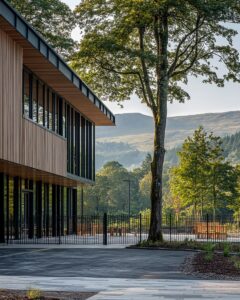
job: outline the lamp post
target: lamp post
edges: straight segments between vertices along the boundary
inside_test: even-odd
[[[129,179],[127,179],[122,181],[127,182],[128,182],[128,214],[130,220],[131,206],[131,180]]]

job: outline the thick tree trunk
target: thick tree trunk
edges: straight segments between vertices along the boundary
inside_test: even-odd
[[[167,104],[168,86],[168,82],[166,79],[162,84],[160,90],[160,97],[161,101],[159,106],[161,108],[155,117],[154,151],[153,158],[151,168],[152,175],[151,194],[151,216],[149,234],[148,241],[162,241],[163,238],[162,233],[162,204],[163,192],[162,187],[163,171],[163,167],[165,152],[165,136],[167,113]]]
[[[151,216],[149,234],[148,241],[163,241],[162,226],[163,182],[163,167],[165,152],[165,135],[167,115],[168,87],[169,87],[168,66],[168,11],[166,10],[165,14],[155,18],[154,34],[157,46],[158,60],[156,67],[157,81],[157,99],[155,108],[153,110],[155,126],[154,149],[153,159],[151,167],[152,176],[151,193]]]

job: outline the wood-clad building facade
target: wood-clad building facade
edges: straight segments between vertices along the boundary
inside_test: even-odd
[[[79,210],[79,198],[76,187],[82,184],[95,182],[95,126],[110,126],[115,124],[115,117],[88,87],[68,66],[61,58],[23,18],[4,0],[0,0],[0,242],[4,242],[10,236],[19,239],[24,229],[30,239],[36,236],[40,239],[43,232],[48,235],[69,234],[77,231],[77,218]]]

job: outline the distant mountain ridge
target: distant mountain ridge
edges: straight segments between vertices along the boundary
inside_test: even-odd
[[[154,127],[153,118],[139,113],[128,113],[124,114],[116,114],[116,127],[97,127],[96,132],[97,143],[96,146],[96,154],[97,168],[99,168],[106,162],[115,158],[126,167],[131,168],[139,165],[146,153],[152,151],[153,143],[153,137]],[[217,113],[212,113],[184,116],[170,117],[167,119],[166,140],[166,148],[171,149],[180,146],[186,137],[192,134],[201,124],[206,130],[222,137],[234,134],[240,130],[240,111],[229,111],[231,112]]]

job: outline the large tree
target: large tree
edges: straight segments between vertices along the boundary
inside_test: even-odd
[[[215,136],[212,134],[207,134],[201,126],[199,129],[195,131],[192,137],[188,137],[184,142],[181,150],[178,154],[179,156],[179,162],[178,166],[172,168],[171,173],[171,190],[173,198],[178,200],[178,206],[183,210],[186,208],[196,216],[196,214],[200,215],[211,212],[214,218],[215,218],[217,212],[220,213],[224,213],[235,205],[239,196],[238,189],[238,183],[239,173],[238,169],[224,160],[223,154],[222,141],[220,137]]]
[[[76,24],[76,20],[74,14],[68,6],[64,3],[59,0],[8,0],[25,19],[46,39],[54,49],[65,58],[68,59],[70,55],[72,55],[76,46],[76,44],[71,37],[71,31],[75,28]]]
[[[233,0],[82,0],[76,9],[76,13],[82,33],[82,38],[79,53],[74,57],[73,65],[80,74],[96,91],[104,99],[120,102],[130,98],[134,93],[151,109],[155,124],[154,150],[151,168],[152,175],[151,194],[151,221],[149,235],[149,240],[162,240],[162,179],[165,150],[165,132],[167,116],[167,102],[175,100],[183,102],[190,97],[183,87],[184,83],[187,84],[188,76],[202,76],[204,82],[215,83],[222,88],[225,80],[236,80],[240,70],[238,51],[233,47],[232,39],[238,33],[230,28],[224,22],[237,22],[239,1]],[[216,70],[216,66],[224,65],[220,73]]]
[[[207,134],[201,126],[200,128],[195,131],[192,137],[188,137],[184,142],[181,149],[178,153],[179,160],[179,164],[171,169],[170,184],[172,196],[176,199],[178,199],[179,205],[183,208],[190,207],[195,215],[198,214],[202,214],[205,200],[207,192],[207,177],[209,166],[209,142]]]

